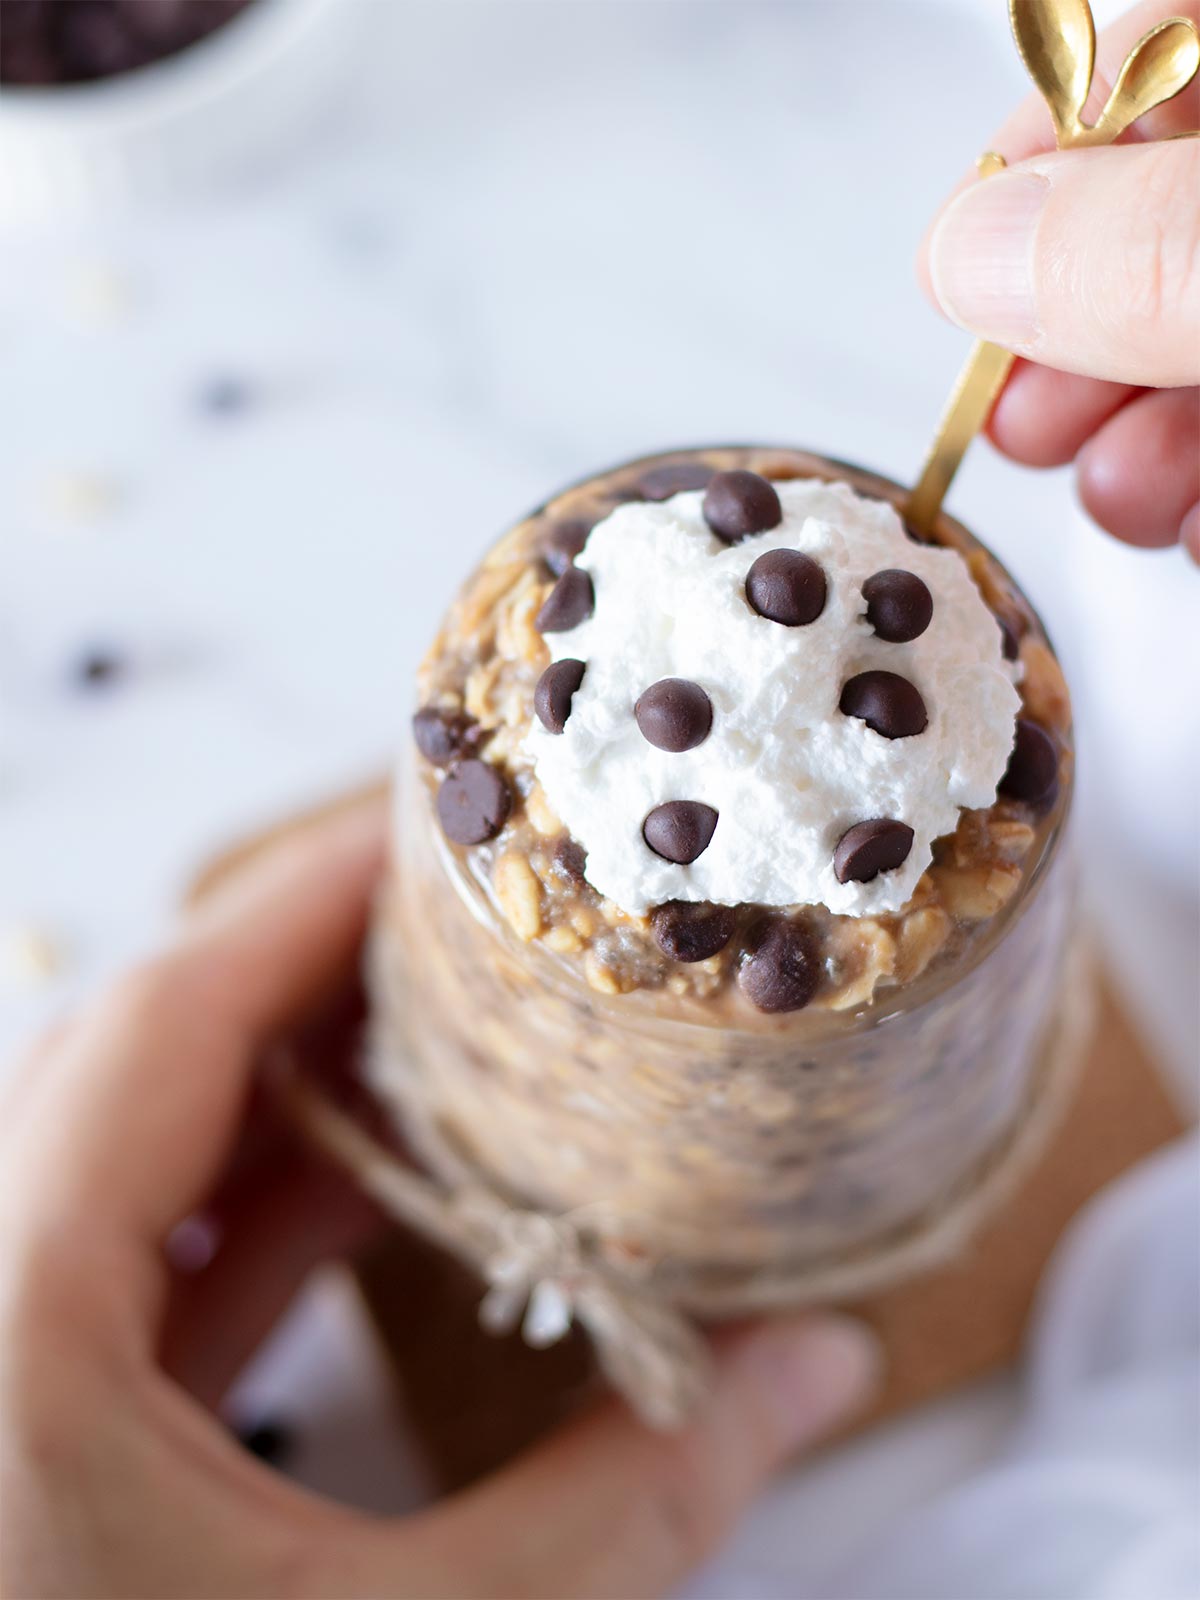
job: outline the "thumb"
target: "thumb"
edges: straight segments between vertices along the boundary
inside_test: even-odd
[[[598,1597],[654,1595],[671,1589],[713,1550],[771,1472],[860,1408],[874,1388],[880,1365],[874,1338],[863,1325],[840,1316],[807,1314],[761,1324],[725,1343],[718,1356],[716,1384],[700,1415],[678,1434],[652,1434],[615,1403],[569,1427],[492,1479],[397,1531],[394,1559],[409,1567],[414,1534],[422,1541],[422,1570],[441,1572],[446,1592],[527,1597]]]
[[[944,313],[959,325],[1043,365],[1106,380],[1155,387],[1196,384],[1200,373],[1200,141],[1188,140],[1045,154],[975,183],[950,202],[930,238],[930,276],[934,295]]]

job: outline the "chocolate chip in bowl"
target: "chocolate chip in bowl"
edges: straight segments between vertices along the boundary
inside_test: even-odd
[[[368,8],[333,0],[0,0],[0,142],[4,151],[4,180],[0,185],[0,222],[6,226],[103,220],[110,229],[114,218],[220,191],[230,181],[244,184],[248,173],[302,157],[308,142],[299,136],[348,83]]]
[[[255,0],[5,0],[0,11],[0,84],[26,87],[84,83],[139,69],[188,48],[234,19]]]

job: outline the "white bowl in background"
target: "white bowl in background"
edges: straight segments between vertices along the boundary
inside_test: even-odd
[[[346,76],[365,9],[357,0],[254,0],[246,9],[202,39],[161,60],[111,77],[78,84],[0,88],[0,224],[22,226],[85,217],[193,194],[234,178],[285,152]]]

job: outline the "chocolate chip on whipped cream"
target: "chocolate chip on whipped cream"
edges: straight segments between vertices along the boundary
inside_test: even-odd
[[[929,626],[933,613],[933,600],[928,588],[920,578],[907,570],[891,568],[875,573],[863,585],[863,595],[867,602],[867,620],[878,638],[897,643],[910,642],[920,636]]]
[[[595,602],[593,581],[587,572],[574,565],[569,565],[563,572],[539,611],[535,624],[542,634],[564,632],[574,630],[592,614]]]
[[[586,663],[572,658],[564,658],[551,664],[542,674],[535,689],[534,708],[542,724],[551,734],[562,734],[569,716],[573,697],[584,677]]]
[[[799,551],[780,549],[766,552],[753,563],[747,576],[745,588],[747,600],[754,611],[764,618],[789,627],[806,625],[815,621],[824,608],[827,589],[825,576],[817,563]]]
[[[718,822],[718,811],[702,802],[683,800],[674,800],[655,806],[646,817],[643,826],[643,836],[646,844],[653,853],[665,860],[678,865],[689,865],[699,858],[710,844]]]
[[[839,701],[839,709],[847,716],[861,720],[878,735],[891,740],[913,737],[922,733],[929,722],[922,695],[909,680],[893,672],[874,670],[861,673],[845,682]]]
[[[835,872],[840,883],[872,881],[879,873],[895,870],[906,860],[911,849],[914,836],[912,828],[899,820],[879,818],[860,822],[848,829],[840,838],[834,853]]]
[[[1001,793],[1036,807],[1043,807],[1053,800],[1058,788],[1058,752],[1052,739],[1037,723],[1027,718],[1018,718],[1016,725],[1015,741],[1008,764],[998,786]]]
[[[542,608],[538,621],[553,661],[587,660],[561,734],[534,720],[522,746],[550,812],[586,852],[588,882],[599,896],[633,919],[673,902],[775,908],[820,905],[836,916],[871,917],[901,910],[932,861],[933,842],[955,831],[962,811],[993,805],[1012,750],[1022,667],[1004,658],[1000,631],[960,553],[940,545],[911,543],[893,505],[856,494],[846,483],[800,478],[774,481],[738,469],[664,501],[625,501],[600,520]],[[824,585],[823,603],[811,622],[771,626],[748,600],[750,573],[764,557],[781,555],[796,572],[795,554],[816,567]],[[647,736],[635,707],[663,680],[688,683],[711,706],[711,724],[700,742],[676,735],[664,745]],[[887,854],[877,869],[839,873],[834,860],[840,841],[858,822],[883,819],[911,831],[910,848],[894,865]],[[920,587],[930,596],[930,621],[914,637],[893,641],[869,618],[871,579],[902,572],[905,618],[883,619],[885,633],[911,632]]]
[[[715,474],[709,483],[703,499],[703,515],[711,531],[725,543],[733,544],[777,526],[781,522],[782,513],[779,496],[774,486],[766,479],[753,472],[739,469]]]
[[[713,710],[710,698],[698,684],[683,678],[665,678],[649,686],[636,701],[634,712],[638,726],[648,743],[661,750],[679,753],[698,747],[708,736],[712,728]]]

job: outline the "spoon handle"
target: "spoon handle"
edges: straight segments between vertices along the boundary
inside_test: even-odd
[[[904,512],[906,524],[916,533],[925,537],[931,532],[947,490],[971,442],[984,425],[1016,358],[1011,352],[987,341],[977,341],[958,375],[935,433],[916,485],[908,499]]]

